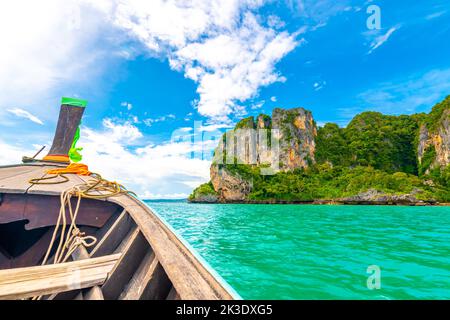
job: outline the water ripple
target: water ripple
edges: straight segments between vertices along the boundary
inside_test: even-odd
[[[180,202],[147,202],[153,208],[171,224],[244,298],[251,299],[450,299],[450,207],[352,206],[274,205],[221,205],[191,204]],[[381,290],[368,290],[366,283],[368,275],[366,271],[369,264],[381,267]]]

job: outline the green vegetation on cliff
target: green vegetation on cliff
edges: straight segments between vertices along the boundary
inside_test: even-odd
[[[435,132],[441,123],[443,114],[445,110],[450,110],[450,94],[449,96],[448,96],[441,102],[435,105],[432,109],[430,113],[423,118],[422,123],[426,125],[427,127],[431,132]]]
[[[418,128],[418,119],[414,116],[387,116],[377,112],[364,112],[354,117],[346,128],[340,128],[334,124],[328,124],[318,130],[318,134],[316,147],[317,163],[329,162],[334,165],[353,166],[371,166],[377,169],[392,173],[399,171],[413,174],[417,174],[417,164],[416,147],[414,143]]]
[[[426,200],[434,200],[445,202],[450,202],[450,165],[445,171],[446,178],[439,182],[435,181],[433,186],[428,185],[417,176],[403,172],[390,173],[367,166],[346,167],[342,166],[332,166],[328,164],[318,164],[307,169],[298,169],[291,172],[280,172],[274,175],[260,175],[260,168],[248,165],[236,164],[227,165],[227,169],[234,174],[238,174],[244,179],[252,182],[253,186],[252,192],[248,196],[248,200],[272,200],[295,201],[311,201],[321,199],[335,199],[357,195],[371,189],[391,195],[409,194],[413,193],[417,199]]]
[[[344,129],[340,128],[337,124],[332,123],[328,123],[323,127],[319,127],[316,139],[316,149],[315,158],[318,163],[330,163],[333,165],[337,165],[346,166],[350,165],[352,157],[351,156],[349,147],[346,138],[344,134]]]
[[[418,172],[420,176],[423,176],[431,166],[434,161],[436,156],[436,152],[435,147],[434,145],[429,145],[424,151],[424,152],[421,163],[418,166]]]
[[[255,124],[253,116],[242,119],[236,124],[235,129],[251,129],[255,128]]]
[[[217,197],[217,192],[215,191],[211,182],[209,182],[203,184],[196,188],[188,198],[188,200],[192,201],[196,199],[201,199],[211,197]]]

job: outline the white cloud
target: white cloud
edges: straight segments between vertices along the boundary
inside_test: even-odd
[[[184,118],[184,121],[191,121],[192,119],[193,114],[194,113],[190,112],[189,113],[188,112]]]
[[[30,150],[26,150],[20,146],[13,145],[4,141],[3,142],[0,138],[0,165],[8,165],[12,164],[19,163],[22,158],[22,156],[30,154]]]
[[[133,107],[134,106],[130,103],[126,102],[122,102],[121,105],[123,107],[125,107],[129,112]]]
[[[148,144],[138,147],[132,146],[134,142],[142,137],[142,133],[130,123],[120,124],[107,119],[103,123],[103,128],[99,130],[83,127],[79,146],[83,147],[83,162],[89,165],[90,170],[101,173],[104,178],[118,181],[145,198],[170,198],[184,196],[190,193],[194,187],[209,180],[209,171],[210,161],[192,157],[192,152],[201,152],[204,144],[185,140],[181,142],[166,142],[158,145]]]
[[[7,109],[7,111],[17,116],[18,117],[25,118],[35,123],[42,125],[44,124],[39,118],[27,111],[19,108],[15,108],[11,109]]]
[[[267,19],[267,23],[269,27],[277,29],[281,29],[281,28],[285,27],[285,22],[280,19],[281,18],[275,15],[269,15]]]
[[[269,99],[273,102],[276,102],[277,101],[277,97],[275,96],[273,96]]]
[[[296,40],[297,34],[290,34],[285,31],[278,31],[282,26],[282,21],[272,18],[268,28],[262,25],[255,11],[265,3],[265,1],[250,0],[240,1],[216,1],[195,0],[190,2],[166,1],[157,0],[145,2],[129,0],[120,2],[116,7],[107,12],[112,18],[114,25],[126,30],[131,36],[143,43],[149,53],[169,57],[170,68],[183,72],[186,77],[198,83],[197,91],[200,97],[196,104],[199,113],[215,120],[227,121],[230,114],[242,111],[242,103],[258,94],[260,88],[285,79],[275,71],[275,64],[302,42]]]
[[[319,25],[327,22],[331,17],[335,16],[344,12],[354,11],[356,12],[360,10],[360,8],[356,6],[351,6],[352,1],[348,0],[333,1],[331,0],[286,0],[288,6],[294,14],[299,16]]]
[[[5,111],[7,105],[26,106],[27,110],[45,120],[53,117],[53,113],[48,110],[57,110],[58,106],[55,102],[62,96],[68,94],[74,95],[85,83],[94,84],[94,80],[104,69],[111,51],[99,46],[100,36],[106,35],[103,16],[94,8],[86,5],[85,1],[66,0],[68,1],[48,0],[34,1],[18,0],[16,1],[0,1],[0,38],[2,42],[0,53],[0,87],[2,91],[0,98],[0,114]]]
[[[109,129],[108,138],[114,141],[117,141],[121,139],[125,139],[130,142],[138,139],[143,136],[139,129],[127,121],[123,124],[118,124],[114,123],[111,119],[103,119],[103,126],[108,129]]]
[[[220,129],[228,129],[233,127],[233,125],[221,123],[220,124],[216,124],[202,125],[197,128],[196,129],[200,132],[214,132]]]
[[[430,20],[440,17],[445,14],[446,14],[446,11],[441,11],[437,12],[430,14],[425,17],[426,20]]]
[[[170,119],[176,119],[176,116],[173,114],[169,114],[155,118],[147,118],[143,120],[144,124],[148,126],[149,127],[151,127],[153,123],[163,122]]]
[[[326,85],[327,84],[326,81],[318,81],[313,84],[313,87],[315,91],[318,91],[324,88]]]
[[[372,41],[370,45],[370,49],[367,54],[370,54],[375,50],[385,43],[395,31],[399,29],[399,26],[395,26],[391,28],[386,32],[387,33],[378,36]]]
[[[263,100],[261,101],[260,101],[256,103],[252,104],[250,108],[253,110],[257,110],[262,108],[265,103],[265,101]]]

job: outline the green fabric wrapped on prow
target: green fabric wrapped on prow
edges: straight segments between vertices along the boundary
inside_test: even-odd
[[[88,102],[87,100],[80,99],[76,98],[62,97],[61,104],[62,105],[68,105],[80,107],[86,107]]]

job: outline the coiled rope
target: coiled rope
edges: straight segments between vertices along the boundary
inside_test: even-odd
[[[61,184],[70,180],[65,174],[75,174],[89,176],[93,178],[84,183],[73,186],[63,191],[60,196],[60,210],[53,234],[48,248],[41,265],[45,265],[48,261],[50,254],[59,234],[59,242],[56,250],[54,254],[53,264],[62,263],[66,262],[77,249],[80,245],[86,248],[94,246],[97,242],[96,237],[87,235],[77,227],[76,222],[82,198],[99,199],[106,198],[122,194],[131,194],[136,195],[131,191],[127,190],[124,186],[116,182],[112,182],[102,178],[99,174],[93,173],[89,171],[87,166],[83,164],[70,164],[67,168],[53,169],[46,171],[47,174],[54,174],[50,177],[36,178],[28,181],[32,184]],[[72,196],[77,198],[75,209],[72,205]],[[71,222],[67,230],[67,213],[68,211]],[[42,297],[34,297],[33,299],[39,299]],[[54,181],[55,178],[60,180]]]

